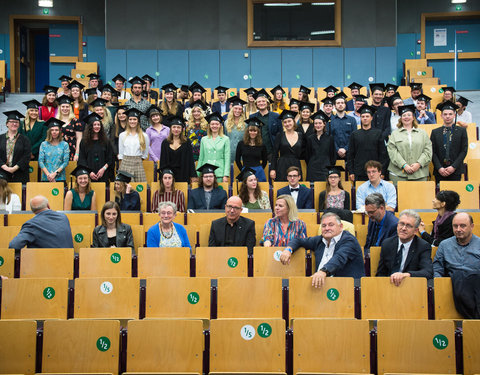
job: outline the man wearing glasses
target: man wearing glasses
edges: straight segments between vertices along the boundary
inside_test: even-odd
[[[292,166],[287,169],[288,186],[282,188],[277,191],[277,197],[284,194],[291,195],[294,200],[296,204],[298,209],[314,209],[313,199],[313,195],[311,189],[299,184],[301,177],[301,173],[299,167]]]
[[[372,193],[365,198],[365,212],[369,218],[368,229],[366,241],[364,249],[367,253],[371,246],[381,246],[384,240],[395,235],[397,232],[397,226],[398,220],[392,211],[386,211],[386,203],[381,193]]]
[[[227,201],[225,208],[225,212],[226,216],[212,222],[209,238],[209,246],[246,246],[248,249],[248,254],[253,254],[253,248],[256,242],[255,227],[255,221],[240,216],[242,209],[242,200],[237,196],[232,196]]]
[[[227,200],[227,194],[223,188],[219,186],[214,172],[218,167],[207,163],[196,169],[201,173],[198,188],[194,189],[189,193],[187,209],[198,210],[204,210],[223,209]]]

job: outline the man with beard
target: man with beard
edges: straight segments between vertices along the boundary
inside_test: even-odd
[[[150,106],[150,102],[142,97],[143,86],[145,83],[140,77],[136,76],[129,80],[129,82],[132,86],[131,87],[132,96],[125,104],[129,109],[134,108],[142,112],[140,119],[140,125],[144,133],[149,126],[148,118],[142,113],[146,113]]]
[[[215,170],[219,167],[206,163],[199,167],[197,171],[201,173],[199,183],[199,187],[191,191],[188,197],[188,205],[187,209],[202,210],[224,209],[227,199],[227,195],[224,189],[218,186],[217,179],[215,175]]]

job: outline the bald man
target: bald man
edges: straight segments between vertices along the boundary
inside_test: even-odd
[[[35,196],[30,201],[30,207],[35,216],[23,224],[19,234],[9,243],[9,248],[20,249],[26,246],[30,248],[73,248],[73,243],[71,230],[69,220],[65,214],[54,211],[50,209],[47,198],[40,196]]]
[[[248,254],[253,254],[253,248],[256,244],[255,225],[254,221],[240,216],[242,209],[242,200],[237,196],[232,196],[227,201],[225,207],[226,216],[212,222],[209,239],[209,246],[246,246],[248,249]]]

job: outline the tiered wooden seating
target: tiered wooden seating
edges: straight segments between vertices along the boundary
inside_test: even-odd
[[[204,345],[202,320],[171,320],[157,319],[155,320],[136,320],[128,322],[127,361],[127,370],[124,374],[144,372],[171,373],[196,373],[201,374],[203,370],[202,364]]]
[[[29,181],[32,182],[38,182],[39,180],[38,176],[39,172],[38,161],[30,161],[29,164]]]
[[[457,207],[460,209],[479,209],[479,193],[480,181],[469,178],[469,181],[440,181],[440,190],[452,190],[458,193],[460,197],[460,205]]]
[[[217,297],[217,314],[218,318],[282,318],[282,279],[279,277],[257,277],[253,278],[249,277],[229,277],[225,278],[218,278]]]
[[[120,322],[116,320],[61,320],[59,321],[46,321],[44,325],[42,368],[42,373],[105,373],[118,374],[119,360],[119,338]]]
[[[138,250],[138,278],[171,276],[186,277],[190,275],[190,248],[154,248],[140,247]]]
[[[89,225],[71,225],[71,227],[74,249],[76,253],[82,248],[86,248],[91,246],[92,242],[92,233],[94,228]]]
[[[306,258],[304,249],[297,250],[291,257],[290,264],[288,265],[283,265],[280,261],[280,255],[284,248],[282,247],[254,247],[254,277],[264,277],[266,276],[288,278],[294,276],[305,276],[306,268]]]
[[[143,160],[143,165],[145,172],[147,180],[146,182],[151,186],[156,179],[157,169],[156,163],[150,160]]]
[[[62,279],[58,278],[54,279],[43,278],[35,279],[23,278],[25,279],[7,279],[2,281],[2,298],[1,315],[2,319],[36,319],[40,320],[47,319],[67,319],[68,290],[68,279]]]
[[[232,195],[238,195],[241,187],[242,186],[242,182],[234,181],[232,185]],[[269,194],[270,186],[268,182],[258,182],[258,186],[259,185],[261,190],[267,192],[265,193]],[[234,169],[234,175],[235,176],[239,173],[240,173],[237,168],[237,174],[235,174],[236,173]]]
[[[407,86],[399,86],[397,90],[397,91],[403,100],[411,96],[411,90],[410,86],[406,85]]]
[[[34,213],[23,213],[13,214],[13,213],[7,215],[8,226],[16,226],[20,227],[27,221],[34,217]]]
[[[143,225],[131,225],[134,241],[134,243],[135,253],[137,253],[137,248],[145,246],[145,234]]]
[[[10,321],[2,320],[0,323],[0,371],[5,374],[17,374],[34,375],[36,372],[35,364],[36,354],[36,345],[37,341],[36,337],[37,323],[32,320],[24,320]]]
[[[435,181],[399,181],[397,187],[398,207],[398,211],[400,212],[405,209],[431,209],[432,205],[432,201],[435,197]]]
[[[30,210],[29,202],[34,196],[41,195],[47,198],[49,202],[49,207],[53,210],[63,210],[64,196],[64,182],[51,182],[47,183],[43,182],[28,182],[26,185],[26,202],[27,200],[26,208]]]
[[[247,247],[198,247],[196,250],[196,276],[207,277],[247,277]]]
[[[293,373],[325,374],[330,373],[370,373],[370,342],[368,321],[349,319],[294,319]]]
[[[132,255],[132,250],[128,247],[122,248],[117,247],[113,248],[80,248],[79,253],[79,278],[98,277],[131,277],[131,273],[132,267],[131,263]]]
[[[376,276],[376,275],[378,268],[380,258],[381,248],[380,246],[373,246],[375,247],[370,247],[370,267],[371,275],[372,277]]]
[[[0,248],[8,248],[9,246],[10,241],[16,236],[17,236],[21,228],[21,226],[0,226]]]
[[[15,250],[13,249],[4,248],[0,248],[0,275],[5,276],[9,278],[13,278],[14,276],[15,262]]]
[[[468,170],[468,180],[474,180],[479,181],[480,179],[480,159],[471,159],[466,161]]]
[[[211,282],[210,278],[206,278],[198,277],[194,278],[186,277],[164,277],[160,278],[155,277],[151,278],[147,278],[146,309],[146,318],[187,318],[210,319],[210,286]]]
[[[74,256],[74,252],[73,248],[45,249],[30,249],[26,248],[21,251],[20,272],[20,278],[64,278],[73,279]]]
[[[434,278],[434,294],[435,316],[435,320],[448,319],[462,320],[463,318],[456,310],[453,298],[453,293],[451,281],[449,277]]]
[[[454,333],[455,327],[453,321],[409,320],[380,320],[377,324],[377,330],[378,374],[393,373],[410,373],[425,374],[456,373],[455,354],[455,342]]]
[[[480,346],[478,338],[480,337],[480,320],[463,320],[463,356],[464,374],[467,375],[480,374],[480,357],[478,354],[480,351]]]
[[[217,319],[210,322],[210,374],[235,372],[240,373],[285,373],[285,321],[281,319]]]
[[[100,213],[105,203],[106,199],[106,183],[102,182],[90,182],[91,188],[91,189],[95,191],[96,201],[96,208],[92,207],[92,210],[96,210],[99,214]]]
[[[210,213],[203,212],[199,213],[187,213],[187,220],[186,224],[189,225],[194,225],[199,226],[203,224],[210,223],[214,220],[225,216],[225,212],[212,212]]]
[[[140,213],[132,212],[122,212],[121,215],[122,222],[131,225],[140,225],[141,223],[140,217],[141,215]],[[99,217],[99,223],[101,223],[101,219]],[[112,198],[112,194],[110,197]]]
[[[467,162],[467,164],[469,160],[476,159],[480,159],[480,141],[473,141],[469,140],[469,144],[466,159],[465,157],[465,162]]]
[[[363,277],[361,280],[361,313],[362,319],[428,319],[427,280],[423,278],[405,278],[398,287],[391,283],[389,277]]]
[[[13,193],[17,195],[20,199],[20,201],[22,205],[22,210],[25,210],[25,203],[23,199],[23,190],[22,183],[20,182],[9,182],[8,185],[11,189]],[[30,207],[27,208],[30,209]]]
[[[147,211],[147,186],[145,183],[141,182],[130,182],[130,184],[135,191],[139,194],[140,198],[140,202],[141,206],[140,209],[143,213]],[[111,182],[109,187],[110,191],[110,200],[113,201],[115,200],[114,182]],[[122,214],[122,219],[123,217],[123,212]]]
[[[95,213],[86,212],[84,213],[78,211],[75,213],[65,213],[68,218],[71,226],[89,226],[93,229],[96,225],[96,217]],[[101,225],[101,220],[99,217],[99,219]]]

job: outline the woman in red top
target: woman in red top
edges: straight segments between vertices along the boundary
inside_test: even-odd
[[[51,86],[44,86],[45,95],[42,101],[42,105],[39,111],[39,120],[47,121],[51,118],[56,116],[58,109],[58,105],[56,100],[56,96],[58,88]]]

